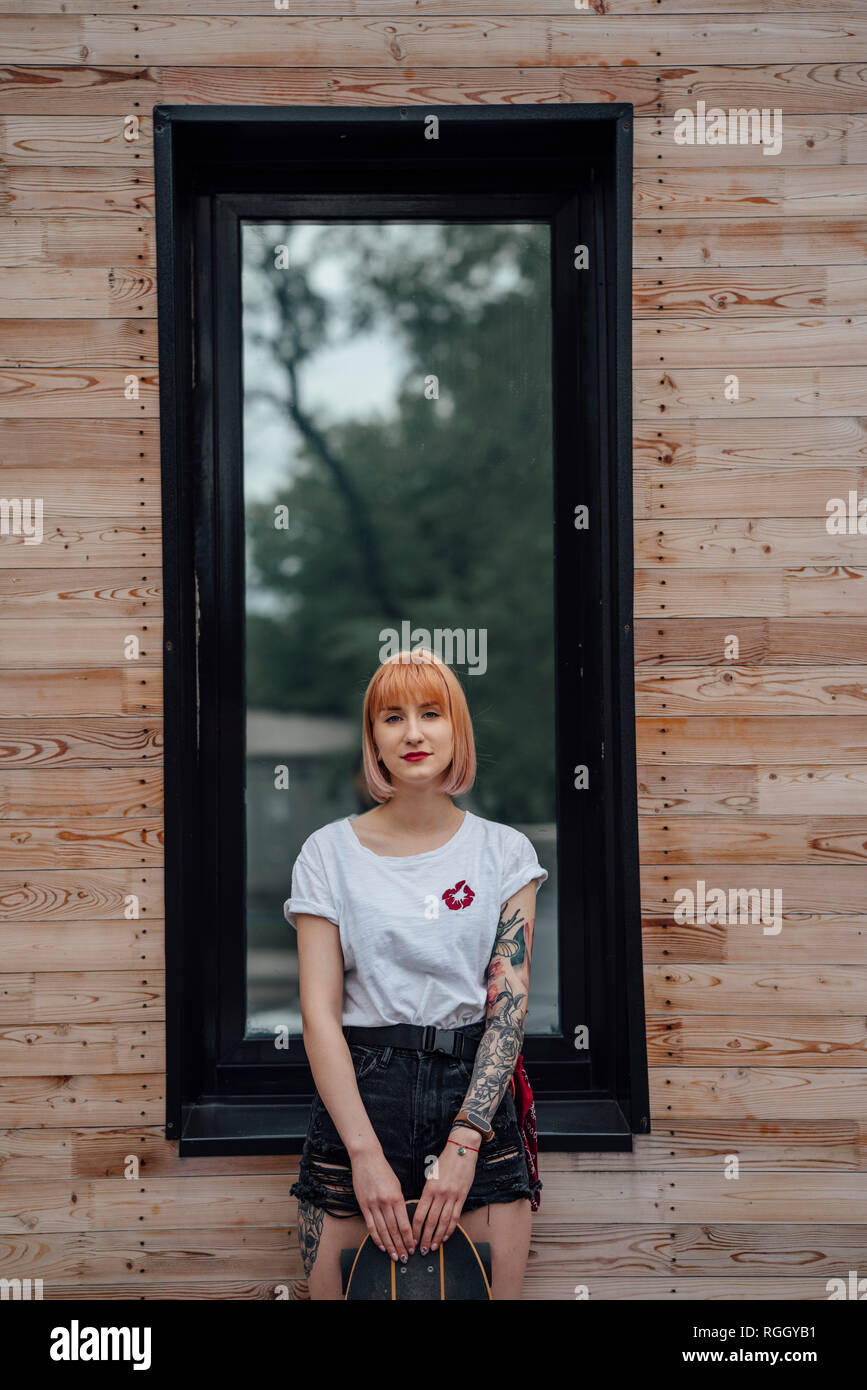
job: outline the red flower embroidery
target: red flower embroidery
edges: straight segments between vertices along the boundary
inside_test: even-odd
[[[460,880],[454,887],[445,891],[442,896],[449,910],[457,910],[470,906],[476,896],[466,880]]]

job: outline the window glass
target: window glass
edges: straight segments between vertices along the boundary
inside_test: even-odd
[[[477,783],[455,804],[526,832],[550,876],[539,895],[527,1033],[559,1032],[556,935],[557,915],[554,713],[554,610],[550,230],[545,222],[271,222],[242,222],[245,568],[247,1032],[253,1037],[286,1023],[300,1034],[295,934],[282,915],[294,860],[305,838],[322,824],[371,807],[361,774],[361,710],[364,691],[393,633],[401,646],[429,643],[453,667],[467,695],[478,749]]]

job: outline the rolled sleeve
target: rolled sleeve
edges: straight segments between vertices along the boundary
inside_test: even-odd
[[[307,840],[295,862],[292,874],[291,894],[284,904],[284,916],[291,926],[297,930],[297,913],[305,913],[323,917],[337,925],[338,914],[321,860],[314,846]]]
[[[506,853],[499,901],[503,903],[532,880],[537,880],[537,892],[548,877],[548,872],[540,865],[533,845],[523,833],[517,831]]]

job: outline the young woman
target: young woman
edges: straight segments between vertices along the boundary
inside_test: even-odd
[[[303,1038],[316,1086],[298,1180],[290,1190],[298,1200],[299,1238],[311,1299],[341,1299],[340,1249],[359,1245],[367,1233],[396,1261],[440,1247],[459,1221],[472,1239],[490,1242],[494,1299],[519,1299],[529,1249],[532,1199],[541,1182],[531,1185],[510,1082],[521,1049],[528,999],[536,888],[548,877],[527,837],[514,829],[458,809],[451,798],[471,787],[477,770],[472,729],[464,692],[451,669],[430,651],[400,652],[378,667],[366,691],[363,713],[363,756],[366,781],[377,806],[360,816],[333,821],[307,838],[295,863],[284,916],[297,929]],[[404,1201],[420,1198],[411,1224]]]

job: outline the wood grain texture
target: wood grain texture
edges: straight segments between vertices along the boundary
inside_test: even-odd
[[[0,169],[0,212],[5,215],[26,216],[89,216],[107,214],[134,217],[144,214],[153,216],[155,208],[152,170],[137,167],[125,172],[112,165],[107,167],[77,166],[69,167],[46,163],[37,165],[5,166]]]
[[[87,268],[52,265],[23,269],[0,269],[0,311],[5,317],[50,319],[128,316],[134,318],[156,318],[156,271],[111,265]],[[19,225],[28,219],[18,219]]]
[[[52,269],[82,266],[105,268],[113,263],[134,266],[139,261],[143,268],[151,265],[154,258],[153,222],[143,216],[138,219],[55,217],[47,218],[0,218],[0,263],[5,267],[32,267],[38,274],[32,278],[38,285],[47,261]]]
[[[102,14],[226,15],[244,17],[261,17],[277,7],[262,0],[96,0],[22,0],[3,0],[0,14],[87,14],[96,9]],[[693,15],[705,18],[713,14],[777,14],[818,13],[817,0],[763,0],[761,5],[752,0],[688,0],[588,0],[588,9],[579,16],[586,23],[598,22],[599,17]],[[441,0],[436,11],[443,15],[547,16],[560,17],[563,13],[554,0]],[[392,16],[405,19],[419,10],[414,0],[305,0],[304,10],[307,15],[358,16]],[[821,8],[823,13],[863,14],[863,0],[828,0]]]
[[[818,360],[825,366],[867,365],[867,315],[740,319],[729,327],[706,319],[667,315],[654,325],[639,319],[633,337],[633,364],[639,367],[688,367],[699,361],[706,367],[714,366],[736,371],[744,366],[775,367],[812,367]]]
[[[6,114],[123,115],[148,113],[154,104],[308,104],[341,105],[500,103],[567,101],[632,101],[638,115],[672,115],[692,98],[711,105],[780,107],[791,114],[864,113],[864,64],[850,61],[720,64],[695,55],[688,63],[662,64],[529,68],[459,66],[445,69],[420,65],[399,73],[344,64],[329,70],[301,65],[278,67],[192,66],[166,67],[140,63],[97,66],[8,64],[0,72],[0,111]]]
[[[843,770],[809,762],[783,765],[763,764],[701,766],[640,762],[638,767],[639,823],[641,832],[650,821],[659,820],[666,826],[674,819],[709,814],[737,819],[755,817],[761,825],[765,816],[815,817],[822,815],[858,816],[862,805],[865,785],[865,764],[849,763]]]
[[[120,166],[128,169],[152,163],[152,118],[141,114],[137,126],[127,125],[122,117],[0,116],[0,156],[5,166],[76,165]]]
[[[47,656],[46,648],[57,653],[53,664],[78,665],[83,662],[71,644],[71,629],[84,638],[89,651],[101,660],[117,659],[132,635],[137,639],[138,656],[122,658],[150,664],[160,659],[162,623],[158,614],[162,593],[161,570],[149,573],[141,568],[134,572],[105,568],[89,576],[48,569],[35,570],[20,577],[0,573],[0,667],[41,665]],[[33,617],[42,619],[34,634]],[[69,618],[97,620],[69,623]]]
[[[477,66],[596,66],[607,63],[634,64],[692,62],[699,52],[709,60],[736,65],[747,52],[754,63],[845,59],[865,41],[867,21],[862,13],[775,15],[759,13],[718,16],[607,16],[587,22],[588,15],[477,17],[292,16],[280,12],[257,16],[167,15],[9,15],[4,20],[0,51],[3,63],[123,64],[142,63],[275,66],[334,66],[350,53],[357,66],[392,67],[399,64],[457,65],[471,51]]]
[[[60,319],[38,321],[0,320],[0,367],[59,367],[63,368],[108,367],[135,371],[144,366],[155,368],[157,364],[156,326],[154,322],[134,323],[128,319],[77,321]]]

